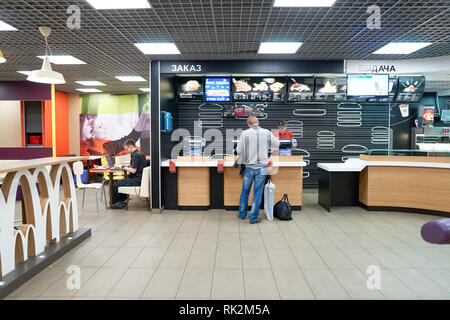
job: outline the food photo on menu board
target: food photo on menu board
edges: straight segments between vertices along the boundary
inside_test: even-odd
[[[178,100],[189,101],[203,101],[203,80],[201,77],[193,78],[181,77],[177,79]]]
[[[205,78],[205,96],[207,102],[230,102],[230,86],[231,82],[230,78]]]
[[[286,92],[285,85],[285,78],[261,77],[248,78],[232,78],[233,88],[233,99],[236,101],[283,101]]]
[[[314,77],[288,77],[288,101],[292,102],[299,101],[309,101],[313,99],[314,91]]]
[[[330,78],[321,77],[317,77],[315,80],[315,101],[342,101],[346,99],[347,83],[346,85],[347,80],[346,77]]]
[[[425,89],[425,77],[399,77],[398,86],[398,91],[396,101],[399,102],[419,102]]]

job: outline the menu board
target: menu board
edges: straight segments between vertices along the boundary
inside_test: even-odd
[[[205,96],[207,102],[230,102],[230,84],[231,82],[230,78],[205,78]]]
[[[425,77],[421,76],[417,77],[399,77],[398,86],[398,94],[397,92],[396,102],[419,102],[423,94],[425,87]]]
[[[233,100],[238,101],[284,101],[286,90],[285,78],[263,77],[248,77],[244,78],[232,78],[233,96]]]
[[[332,78],[317,77],[315,80],[315,101],[341,101],[346,100],[346,84],[347,80],[346,77]]]
[[[393,102],[395,101],[395,97],[397,93],[398,85],[398,77],[389,76],[389,93],[387,97],[380,97],[370,98],[369,97],[368,102]]]
[[[187,101],[203,101],[203,77],[193,77],[195,78],[187,77],[180,77],[176,79],[177,90],[177,94],[178,100]]]
[[[288,77],[288,101],[292,102],[299,101],[309,101],[313,100],[314,94],[314,77]]]

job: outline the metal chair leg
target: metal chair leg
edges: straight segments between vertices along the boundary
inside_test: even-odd
[[[99,213],[98,202],[97,190],[96,192],[95,190],[96,198],[96,205],[97,213]]]
[[[106,191],[103,185],[103,191],[105,202],[105,209],[107,209]]]
[[[85,194],[85,190],[87,189],[83,189],[83,195],[82,204],[82,208],[84,208],[84,204]]]

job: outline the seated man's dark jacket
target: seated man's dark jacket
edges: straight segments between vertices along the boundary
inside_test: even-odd
[[[134,169],[136,169],[136,173],[129,173],[128,178],[139,181],[139,184],[141,181],[144,167],[148,166],[147,165],[147,161],[144,154],[136,149],[131,155],[130,167]]]

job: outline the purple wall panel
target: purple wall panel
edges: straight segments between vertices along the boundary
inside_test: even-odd
[[[9,147],[0,147],[0,160],[27,160],[39,158],[52,157],[52,148],[40,147],[15,147],[17,148]]]
[[[0,100],[51,100],[51,85],[47,84],[43,84],[26,81],[0,81]]]

